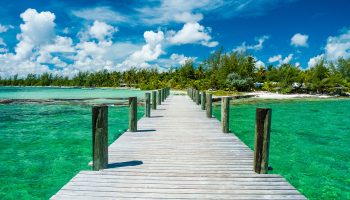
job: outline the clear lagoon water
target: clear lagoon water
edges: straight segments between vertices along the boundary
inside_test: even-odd
[[[230,110],[230,130],[235,134],[252,149],[254,148],[255,126],[255,109],[258,107],[267,107],[272,108],[272,121],[270,151],[270,164],[274,169],[268,173],[282,174],[286,179],[309,199],[350,199],[350,100],[342,99],[333,99],[331,100],[309,100],[277,101],[257,101],[253,102],[241,101],[233,101]],[[220,120],[220,106],[216,106],[213,110],[215,116]]]
[[[92,160],[91,109],[92,105],[72,105],[27,103],[15,104],[0,104],[0,184],[0,199],[47,199],[54,194],[77,173],[82,170],[89,170],[88,162]],[[99,97],[105,98],[110,97],[144,96],[144,91],[130,90],[97,89],[89,90],[74,89],[30,88],[5,88],[0,87],[0,98],[13,98],[17,97],[22,98],[71,98],[71,96],[82,98]],[[128,127],[128,108],[124,106],[109,106],[109,143],[117,139]],[[143,107],[139,107],[138,118],[142,117],[143,113]]]
[[[288,101],[235,101],[230,110],[230,129],[252,149],[254,144],[254,135],[255,107],[268,107],[273,108],[270,156],[270,165],[274,168],[270,173],[281,174],[300,191],[310,199],[350,199],[350,107],[350,100],[338,99],[336,100],[326,100],[308,101],[304,100]],[[91,158],[92,151],[91,128],[91,105],[48,103],[12,103],[10,104],[0,104],[0,199],[47,199],[54,194],[79,171],[92,169],[87,165]],[[98,102],[103,103],[106,98],[119,98],[133,96],[137,96],[142,99],[145,91],[133,90],[95,89],[38,88],[0,87],[0,99],[19,98],[17,99],[99,98]],[[128,108],[124,106],[109,106],[109,143],[115,140],[127,129],[128,113]],[[220,106],[215,106],[214,115],[220,119]],[[143,108],[139,107],[139,119],[143,114]]]

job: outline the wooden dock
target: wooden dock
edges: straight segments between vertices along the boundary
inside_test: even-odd
[[[205,112],[187,96],[180,96],[170,95],[161,105],[157,105],[157,110],[152,110],[151,118],[143,118],[138,121],[138,132],[126,132],[116,141],[108,147],[108,169],[97,171],[82,171],[73,178],[59,191],[50,199],[201,199],[307,199],[302,195],[280,175],[270,174],[258,174],[253,171],[253,152],[234,135],[221,133],[220,122],[214,118],[207,118]]]

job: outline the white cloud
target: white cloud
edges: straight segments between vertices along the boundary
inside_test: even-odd
[[[309,36],[305,34],[296,33],[291,39],[291,43],[289,43],[293,46],[298,47],[307,47],[308,45],[308,40]]]
[[[311,68],[315,66],[321,62],[324,58],[325,57],[324,54],[321,54],[312,58],[310,58],[310,60],[308,62],[308,67]]]
[[[202,20],[203,19],[203,15],[199,13],[197,14],[195,14],[187,12],[182,12],[184,13],[180,13],[174,14],[174,20],[178,22],[185,22],[183,23],[190,22],[197,22]]]
[[[206,28],[198,23],[197,22],[193,23],[189,22],[189,23],[184,24],[183,28],[177,32],[172,31],[168,32],[169,36],[168,39],[170,43],[178,45],[185,44],[201,44],[205,46],[212,47],[214,47],[218,45],[218,41],[211,41],[212,37],[208,34],[210,34],[210,28]]]
[[[6,32],[10,29],[15,28],[11,25],[4,25],[0,24],[0,33],[2,33]]]
[[[293,55],[294,54],[289,54],[287,57],[283,58],[281,54],[268,58],[270,59],[267,60],[271,63],[279,62],[278,63],[279,65],[283,64],[287,64],[290,63],[291,59],[292,61]]]
[[[138,13],[139,13],[139,17],[144,23],[149,24],[163,24],[161,25],[167,24],[171,22],[180,22],[182,23],[193,22],[191,23],[200,21],[204,16],[200,13],[194,13],[193,10],[200,8],[208,4],[210,1],[206,0],[202,1],[188,0],[175,0],[177,1],[169,0],[163,0],[158,2],[158,5],[151,7],[142,7],[137,9]]]
[[[54,39],[55,35],[54,29],[55,25],[54,21],[56,16],[50,12],[42,12],[38,13],[35,9],[28,9],[20,15],[24,22],[25,23],[20,25],[21,33],[16,37],[20,40],[15,49],[16,53],[15,58],[19,60],[26,59],[30,57],[33,52],[33,48],[38,47],[42,45],[50,43]]]
[[[276,61],[281,61],[282,59],[282,55],[278,54],[280,55],[276,55],[274,56],[269,58],[268,61],[271,63],[278,62]]]
[[[329,60],[333,61],[338,59],[342,57],[343,58],[345,59],[350,58],[350,28],[342,34],[338,36],[332,36],[328,37],[326,46],[325,47],[325,57]]]
[[[294,54],[290,54],[282,60],[282,64],[286,64],[290,63],[291,59],[292,61],[293,55]]]
[[[237,46],[237,47],[233,49],[233,51],[240,52],[246,52],[248,50],[252,50],[257,51],[262,49],[263,47],[264,42],[268,39],[269,39],[269,36],[266,35],[256,38],[255,39],[258,43],[254,45],[246,45],[246,42],[244,42],[239,46]]]
[[[145,7],[140,7],[135,10],[139,13],[138,18],[142,19],[143,23],[154,25],[155,24],[168,24],[172,22],[197,22],[203,18],[199,15],[210,13],[213,16],[219,18],[226,18],[234,16],[253,16],[260,15],[264,14],[267,10],[273,9],[281,3],[291,2],[295,0],[249,0],[200,0],[202,1],[194,0],[149,0]],[[181,18],[175,17],[178,15],[182,15],[182,12],[191,17]]]
[[[176,62],[176,64],[184,65],[187,62],[185,61],[192,60],[192,61],[196,60],[196,57],[186,57],[186,56],[182,54],[178,54],[174,53],[170,56],[170,59]]]
[[[113,27],[113,26],[107,24],[103,22],[98,21],[94,21],[93,25],[89,28],[89,34],[94,38],[98,39],[99,41],[108,40],[112,37],[114,33],[118,31],[118,29]]]
[[[3,39],[4,38],[0,38],[0,46],[7,46]]]
[[[265,63],[260,60],[257,60],[255,63],[255,67],[259,67],[257,68],[261,67],[265,68],[266,64],[265,66]]]
[[[88,20],[95,21],[95,20],[107,22],[111,23],[128,22],[132,22],[126,16],[120,13],[113,10],[109,7],[97,7],[93,8],[90,8],[78,10],[73,11],[72,14],[80,18],[82,18]]]
[[[160,55],[164,53],[162,49],[162,43],[164,39],[164,33],[161,31],[156,32],[150,31],[146,31],[144,34],[144,38],[146,42],[145,46],[144,44],[141,50],[135,52],[130,56],[129,61],[129,62],[136,65],[144,63],[144,62],[156,60]]]

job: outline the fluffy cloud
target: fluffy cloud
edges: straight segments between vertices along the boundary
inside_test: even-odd
[[[186,44],[197,43],[210,47],[214,47],[218,45],[218,41],[211,41],[212,37],[208,34],[210,34],[210,28],[206,28],[198,23],[196,22],[193,23],[191,22],[184,24],[183,28],[177,32],[171,31],[169,33],[170,37],[169,35],[168,41],[169,39],[170,43],[178,45],[182,44]]]
[[[283,58],[281,54],[268,58],[270,59],[267,60],[271,63],[273,63],[278,62],[280,66],[282,64],[286,64],[290,63],[293,57],[293,54],[289,54],[287,57]]]
[[[164,52],[162,49],[162,44],[164,40],[164,33],[161,31],[155,32],[151,31],[148,31],[144,32],[144,37],[146,44],[142,46],[142,48],[141,49],[136,51],[129,56],[125,61],[117,65],[117,67],[123,69],[121,70],[125,70],[132,67],[136,67],[147,68],[151,66],[151,65],[146,62],[153,61],[159,58]]]
[[[298,47],[307,47],[308,45],[308,40],[309,36],[308,35],[304,35],[299,33],[296,33],[291,39],[291,43],[289,43],[293,46]]]
[[[260,60],[257,60],[255,63],[255,67],[260,68],[261,67],[265,68],[265,63]]]
[[[278,54],[280,55],[276,55],[274,56],[269,58],[268,61],[271,63],[278,62],[276,61],[281,61],[282,59],[282,55]]]
[[[315,66],[321,62],[323,59],[324,61],[324,56],[325,58],[324,54],[321,54],[312,58],[310,58],[310,60],[308,62],[308,67],[310,68]]]
[[[170,56],[170,59],[176,62],[176,64],[184,65],[187,62],[185,61],[192,60],[192,61],[196,60],[196,57],[186,57],[186,56],[182,54],[178,54],[174,53]]]
[[[252,50],[257,51],[262,49],[263,47],[264,42],[268,39],[269,39],[269,36],[265,36],[267,35],[256,38],[255,39],[258,43],[254,45],[246,45],[246,42],[244,42],[239,46],[237,46],[237,47],[233,49],[233,51],[242,52],[246,52],[248,50]]]
[[[114,42],[113,38],[118,29],[110,24],[100,20],[96,20],[81,29],[77,34],[78,38],[74,40],[66,35],[64,36],[58,35],[70,32],[67,28],[56,32],[55,27],[55,14],[48,11],[44,12],[39,12],[34,9],[28,9],[20,15],[23,22],[20,26],[20,32],[17,36],[18,42],[13,52],[9,52],[4,41],[0,37],[0,76],[5,77],[11,76],[17,74],[21,76],[25,76],[29,73],[33,73],[40,74],[46,72],[63,75],[72,76],[80,71],[96,71],[105,69],[110,70],[123,70],[132,67],[136,67],[145,68],[162,66],[164,69],[168,67],[184,64],[186,60],[190,59],[195,60],[195,57],[188,57],[182,54],[173,54],[166,56],[165,48],[172,45],[191,44],[199,44],[211,47],[217,46],[218,42],[212,40],[210,35],[211,29],[200,25],[197,21],[201,20],[203,16],[200,14],[195,14],[191,12],[176,12],[174,16],[178,22],[187,22],[180,30],[163,32],[164,31],[145,31],[143,35],[145,43],[143,44],[127,42]]]
[[[17,37],[20,41],[17,45],[15,49],[16,54],[15,58],[19,60],[30,58],[28,57],[31,56],[34,46],[35,47],[50,43],[54,39],[55,35],[54,29],[55,25],[54,21],[56,16],[50,12],[43,12],[39,13],[34,9],[28,9],[24,12],[20,16],[25,23],[20,25],[21,33]]]
[[[326,46],[325,47],[325,55],[327,59],[333,61],[338,59],[342,57],[343,58],[345,59],[350,58],[350,29],[344,32],[344,33],[338,36],[332,36],[328,37]]]
[[[89,28],[89,33],[92,37],[97,39],[100,41],[102,41],[106,39],[109,40],[116,31],[118,31],[118,29],[114,27],[103,22],[98,21],[94,21],[93,25]]]

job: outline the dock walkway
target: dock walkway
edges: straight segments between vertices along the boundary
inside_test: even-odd
[[[126,132],[116,141],[109,146],[109,168],[99,171],[82,171],[69,181],[52,199],[192,199],[307,199],[302,195],[280,175],[270,174],[256,174],[253,170],[253,152],[233,134],[225,134],[221,132],[219,121],[214,118],[208,119],[205,114],[188,96],[170,95],[162,105],[158,106],[157,110],[152,110],[152,117],[139,119],[138,126],[138,132]]]

